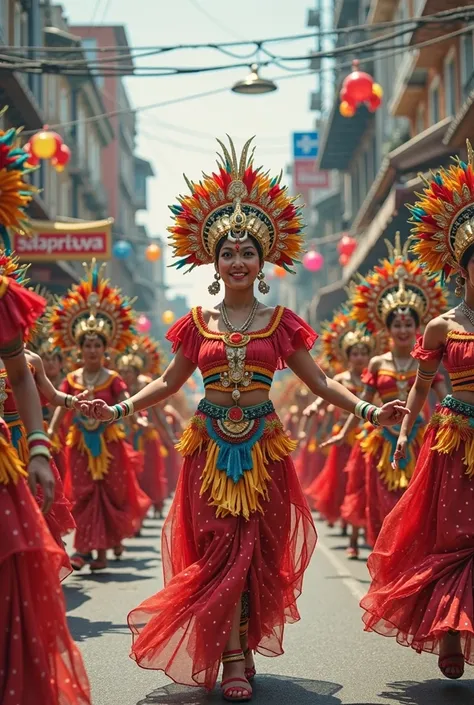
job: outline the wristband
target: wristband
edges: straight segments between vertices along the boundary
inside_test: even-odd
[[[29,452],[29,458],[30,460],[35,457],[41,456],[51,460],[51,453],[48,447],[44,445],[39,445],[32,448]]]
[[[47,434],[42,430],[37,430],[33,431],[27,435],[27,440],[28,444],[32,443],[34,441],[39,441],[43,440],[45,442],[49,443],[49,440]]]
[[[376,427],[380,427],[380,423],[379,418],[381,411],[381,409],[376,407],[371,420],[372,425]]]
[[[356,405],[356,406],[354,410],[354,414],[357,418],[364,419],[365,421],[366,416],[366,412],[367,408],[371,406],[369,403],[363,400],[360,400]]]
[[[77,397],[67,393],[64,402],[64,404],[65,408],[69,409],[73,409],[75,408],[75,404],[77,401]]]
[[[112,422],[117,420],[134,414],[134,407],[133,402],[127,399],[117,404],[112,407],[112,411],[114,415]]]

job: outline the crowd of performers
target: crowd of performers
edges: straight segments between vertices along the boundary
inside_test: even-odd
[[[179,268],[214,265],[213,295],[224,287],[224,299],[213,309],[194,308],[167,331],[173,355],[163,372],[158,345],[135,332],[132,304],[94,261],[85,267],[84,278],[59,299],[49,301],[28,288],[24,269],[8,249],[8,230],[28,231],[25,209],[31,198],[26,153],[19,147],[17,130],[0,133],[0,225],[5,247],[0,253],[0,585],[0,700],[3,705],[90,705],[91,695],[81,656],[68,630],[60,582],[73,570],[105,571],[112,554],[120,559],[124,539],[135,536],[149,512],[161,517],[165,499],[174,496],[161,533],[164,588],[130,611],[131,656],[142,668],[162,670],[177,683],[213,689],[220,673],[223,699],[249,702],[258,669],[253,657],[282,655],[285,625],[300,619],[297,602],[317,539],[312,510],[350,534],[348,558],[357,559],[360,531],[372,550],[368,564],[372,582],[362,605],[365,630],[395,637],[400,644],[439,655],[439,668],[449,679],[462,676],[465,663],[473,663],[474,521],[472,517],[474,459],[474,156],[469,144],[466,157],[432,176],[412,211],[412,251],[396,237],[382,263],[351,286],[346,303],[318,335],[306,322],[284,306],[268,307],[255,298],[254,285],[265,296],[264,261],[291,269],[303,249],[301,211],[277,178],[254,166],[250,140],[238,158],[233,143],[224,144],[216,172],[197,183],[186,180],[191,192],[174,205],[170,240]],[[206,392],[187,425],[181,390],[198,367]],[[287,367],[295,374],[277,403],[272,385],[275,373]],[[444,283],[454,273],[461,304],[447,311]],[[65,553],[63,536],[74,530],[73,554]],[[283,424],[272,400],[285,415]]]

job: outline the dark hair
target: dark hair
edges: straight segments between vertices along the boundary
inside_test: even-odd
[[[89,334],[84,333],[79,339],[78,344],[79,342],[79,347],[81,348],[84,346],[86,339]],[[107,346],[107,342],[104,336],[98,333],[93,336],[99,338],[103,344],[104,348],[108,347]]]
[[[420,319],[418,313],[412,308],[409,307],[405,309],[397,309],[391,312],[388,316],[386,320],[386,326],[389,330],[396,316],[402,312],[405,314],[410,315],[414,321],[417,328],[419,327],[420,323]]]
[[[350,346],[346,349],[346,357],[349,358],[354,348],[360,347],[361,348],[365,348],[367,352],[368,355],[370,355],[370,348],[368,344],[363,342],[357,342]]]
[[[474,244],[470,246],[469,246],[467,250],[464,253],[460,261],[460,265],[463,269],[467,270],[467,267],[470,260],[473,257],[474,253]]]
[[[259,257],[260,263],[264,264],[263,263],[264,258],[263,256],[263,252],[262,248],[260,244],[256,239],[256,238],[249,234],[248,238],[257,251]],[[219,258],[221,250],[223,246],[226,241],[226,237],[222,237],[219,241],[216,247],[215,254],[215,262],[217,262]]]

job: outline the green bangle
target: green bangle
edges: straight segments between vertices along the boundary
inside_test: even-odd
[[[44,446],[34,446],[29,452],[29,459],[31,459],[38,456],[42,456],[48,459],[49,460],[51,460],[51,453],[48,447]]]

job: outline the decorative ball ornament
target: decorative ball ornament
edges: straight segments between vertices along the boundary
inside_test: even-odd
[[[376,96],[381,99],[383,98],[383,89],[381,85],[377,83],[374,83],[372,87],[372,96]]]
[[[43,130],[42,130],[31,137],[30,141],[32,154],[39,159],[50,159],[56,155],[63,144],[63,140],[58,133],[49,130],[47,126],[44,126]]]
[[[167,310],[163,312],[162,317],[162,322],[167,325],[171,325],[174,321],[175,320],[175,316],[174,312],[170,310]]]
[[[153,325],[150,320],[145,314],[140,314],[137,319],[135,327],[139,333],[148,333]]]
[[[161,255],[161,248],[156,244],[152,242],[145,250],[145,256],[148,261],[154,262],[160,259]]]
[[[310,250],[303,256],[302,261],[303,265],[308,271],[313,272],[317,272],[321,270],[324,265],[324,258],[322,254],[314,250]]]
[[[382,101],[381,98],[374,94],[367,103],[368,110],[373,113],[380,107]]]
[[[119,240],[114,243],[112,250],[112,253],[115,258],[121,260],[125,260],[130,256],[132,252],[132,248],[131,244],[127,241],[123,240]]]
[[[286,271],[283,267],[275,266],[274,270],[273,271],[275,277],[278,278],[282,278],[286,277],[287,272]]]
[[[27,163],[29,166],[34,167],[38,166],[40,163],[40,159],[34,155],[33,155],[30,142],[28,142],[23,146],[23,150],[28,154],[28,158]]]
[[[373,91],[374,79],[367,73],[359,70],[359,61],[354,59],[352,66],[352,71],[345,79],[343,83],[342,89],[344,92],[345,100],[356,105],[363,102],[370,100]]]
[[[341,255],[347,255],[351,257],[357,247],[357,241],[352,237],[348,235],[344,235],[341,239],[337,246],[338,253]]]
[[[347,266],[350,260],[350,256],[347,254],[341,254],[339,258],[339,264],[343,267]]]
[[[346,118],[350,118],[354,116],[356,111],[356,107],[352,104],[346,101],[344,101],[340,104],[339,111],[341,115],[342,116]]]
[[[51,158],[51,163],[57,172],[62,172],[65,168],[69,162],[71,157],[71,151],[66,144],[62,143],[55,155]]]

